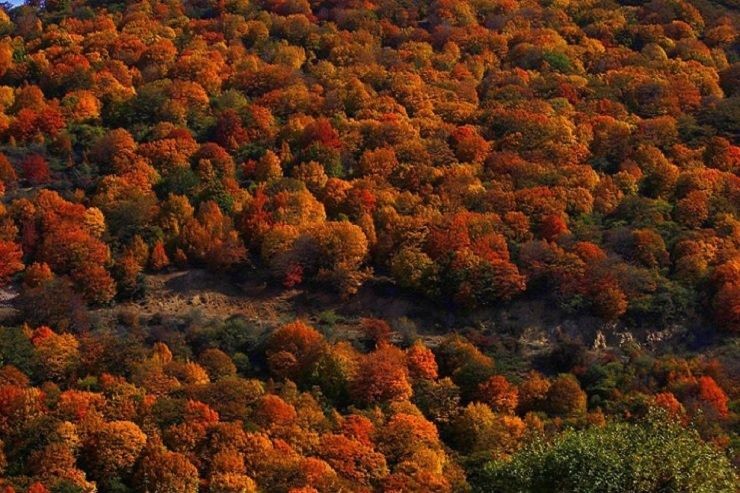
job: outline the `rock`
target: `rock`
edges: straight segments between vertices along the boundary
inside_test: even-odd
[[[593,350],[607,350],[607,342],[605,334],[600,330],[598,330],[595,339],[593,343]]]

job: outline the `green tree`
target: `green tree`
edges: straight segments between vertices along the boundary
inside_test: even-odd
[[[737,490],[737,478],[728,460],[723,454],[701,440],[696,432],[666,420],[665,416],[657,414],[638,424],[619,423],[567,433],[550,443],[537,438],[526,448],[508,460],[489,461],[472,479],[475,492],[518,493],[528,492],[535,493],[563,492],[578,493],[656,493],[660,492],[731,493]]]

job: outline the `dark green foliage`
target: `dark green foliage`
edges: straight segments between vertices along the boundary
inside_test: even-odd
[[[28,376],[33,377],[37,369],[38,361],[33,346],[28,338],[23,332],[21,328],[0,327],[0,366],[9,364],[14,366],[23,372]]]
[[[664,492],[687,493],[733,493],[737,486],[737,479],[727,458],[709,445],[702,443],[697,433],[665,420],[665,416],[655,416],[648,421],[636,424],[610,424],[604,427],[570,432],[547,444],[539,438],[509,460],[489,462],[475,477],[473,483],[476,493],[655,493]]]

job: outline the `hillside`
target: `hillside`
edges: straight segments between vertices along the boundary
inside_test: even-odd
[[[738,398],[740,394],[740,12],[737,0],[31,0],[22,5],[0,4],[0,493],[232,493],[447,492],[730,493],[738,491]]]

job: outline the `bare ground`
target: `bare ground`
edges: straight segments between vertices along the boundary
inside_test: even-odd
[[[593,347],[600,331],[609,345],[619,345],[636,339],[650,345],[647,334],[636,335],[618,326],[587,316],[568,319],[539,299],[524,299],[472,313],[457,311],[451,306],[417,297],[401,290],[387,278],[376,278],[366,283],[357,294],[345,300],[328,290],[307,288],[286,290],[251,279],[233,279],[198,269],[146,276],[146,295],[144,299],[94,311],[99,318],[112,320],[121,310],[134,310],[144,320],[160,317],[187,317],[197,313],[199,317],[207,319],[224,319],[236,315],[272,327],[299,318],[318,324],[327,313],[338,315],[334,330],[343,338],[356,338],[359,319],[363,317],[378,317],[389,321],[394,328],[411,329],[429,344],[436,345],[447,333],[474,328],[481,335],[514,340],[521,351],[532,354],[547,350],[557,334],[565,334]],[[395,336],[399,340],[402,335],[398,331]]]
[[[559,336],[564,335],[597,350],[637,343],[649,350],[659,353],[694,354],[701,353],[708,357],[716,357],[725,362],[731,375],[740,375],[740,363],[737,358],[738,342],[717,340],[696,344],[697,337],[691,337],[695,327],[675,326],[662,331],[629,329],[620,324],[610,323],[585,315],[568,317],[539,298],[523,299],[471,313],[457,311],[452,306],[417,297],[401,290],[387,278],[375,278],[365,284],[358,293],[346,300],[320,287],[282,290],[249,276],[232,278],[198,269],[146,276],[146,294],[142,299],[91,310],[94,326],[115,326],[124,312],[134,313],[144,325],[157,325],[159,320],[222,320],[237,315],[268,329],[299,318],[320,327],[330,318],[333,338],[354,340],[359,336],[359,322],[362,317],[377,317],[388,321],[395,330],[394,337],[396,343],[407,336],[420,337],[429,346],[436,346],[447,335],[453,332],[472,334],[476,343],[499,349],[501,354],[512,354],[518,358],[531,359],[549,351]],[[18,323],[18,314],[13,305],[15,291],[5,290],[0,295],[0,324]]]
[[[113,320],[122,311],[135,311],[141,319],[189,317],[196,313],[202,319],[224,319],[235,315],[271,327],[299,318],[319,324],[327,312],[336,316],[335,332],[342,338],[352,338],[358,335],[357,327],[360,317],[379,317],[390,321],[407,319],[421,329],[419,335],[434,345],[444,332],[438,319],[430,327],[430,320],[442,312],[425,300],[416,300],[401,294],[387,281],[370,282],[351,298],[343,299],[336,294],[316,289],[283,289],[254,280],[232,280],[224,276],[197,269],[155,275],[147,275],[146,280],[146,295],[140,300],[118,304],[111,308],[101,308],[94,311],[98,320]],[[439,334],[433,334],[435,327]]]

